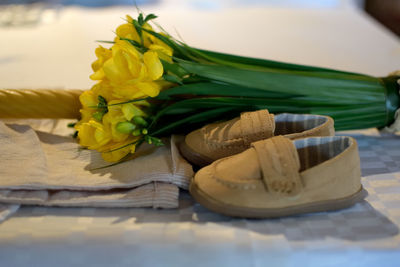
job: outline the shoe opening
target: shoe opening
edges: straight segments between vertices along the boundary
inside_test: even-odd
[[[295,114],[283,113],[281,114],[275,115],[275,135],[284,135],[293,133],[297,133],[312,129],[317,127],[325,123],[328,119],[322,116],[317,115]]]
[[[300,171],[303,171],[335,157],[347,149],[352,143],[351,138],[342,136],[335,136],[331,137],[315,137],[296,140],[294,141],[294,145],[296,146],[300,161]]]

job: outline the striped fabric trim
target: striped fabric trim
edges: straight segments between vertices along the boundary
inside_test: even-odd
[[[349,137],[341,136],[334,136],[330,137],[314,137],[296,140],[292,142],[296,146],[300,161],[301,168],[299,169],[302,171],[317,165],[338,155],[348,148],[353,143]]]
[[[282,135],[294,133],[301,132],[315,128],[323,124],[328,120],[326,117],[318,115],[298,114],[283,113],[281,114],[275,115],[275,125],[276,123],[275,135]]]

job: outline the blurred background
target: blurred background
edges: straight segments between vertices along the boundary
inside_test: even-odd
[[[0,35],[3,41],[0,45],[0,88],[90,88],[94,82],[88,78],[92,73],[91,64],[96,58],[94,51],[99,44],[98,40],[114,40],[115,28],[123,22],[126,14],[137,15],[136,6],[145,13],[158,14],[157,23],[173,36],[195,47],[239,55],[336,69],[361,73],[377,76],[385,76],[392,71],[399,69],[400,55],[400,0],[12,0],[0,0]]]
[[[140,7],[146,6],[149,7],[153,5],[155,7],[167,5],[171,7],[176,6],[191,8],[199,10],[218,10],[228,8],[235,8],[244,6],[297,8],[339,9],[354,8],[364,10],[375,19],[400,37],[400,0],[0,0],[0,26],[5,27],[10,27],[32,25],[38,24],[42,22],[50,22],[57,19],[57,15],[62,8],[68,6],[77,6],[91,8],[98,8],[114,6],[122,6],[133,7],[136,5]]]

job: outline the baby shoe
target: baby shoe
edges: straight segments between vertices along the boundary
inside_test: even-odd
[[[348,207],[363,199],[366,195],[366,191],[362,188],[359,156],[356,142],[354,138],[341,136],[327,137],[313,137],[295,140],[291,140],[282,136],[278,136],[252,143],[250,148],[241,153],[218,160],[198,171],[190,185],[190,193],[200,204],[213,211],[231,216],[253,218],[265,218],[285,216],[304,213],[334,210]]]
[[[275,135],[282,135],[291,139],[297,139],[312,136],[330,136],[334,135],[334,124],[333,119],[328,116],[284,113],[276,115],[270,114],[267,109],[251,112],[244,112],[237,118],[225,122],[213,123],[205,126],[188,134],[180,145],[180,150],[183,156],[190,162],[200,167],[208,165],[218,159],[233,155],[241,152],[249,148],[251,143],[257,141],[269,138]]]

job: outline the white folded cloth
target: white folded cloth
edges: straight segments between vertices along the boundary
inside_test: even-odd
[[[0,204],[0,222],[4,221],[6,219],[14,213],[19,209],[20,205],[16,204]]]
[[[179,154],[176,145],[180,137],[174,136],[166,141],[164,146],[158,147],[143,145],[136,153],[134,159],[111,166],[103,160],[98,152],[81,148],[73,138],[65,134],[66,125],[65,121],[50,123],[43,121],[25,125],[19,123],[26,123],[30,121],[21,121],[17,123],[9,121],[0,121],[0,203],[43,205],[48,206],[113,207],[138,207],[173,208],[178,206],[179,187],[186,190],[193,173],[192,167]]]

